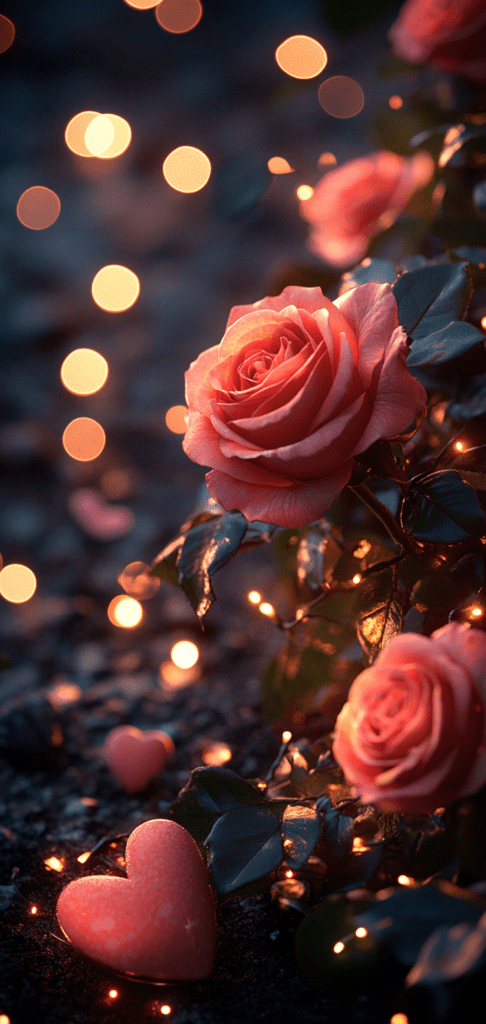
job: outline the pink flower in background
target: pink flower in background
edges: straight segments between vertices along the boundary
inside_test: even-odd
[[[484,0],[408,0],[401,9],[397,20],[390,29],[389,36],[396,54],[413,63],[422,63],[429,61],[441,70],[457,72],[479,82],[486,82],[486,5]]]
[[[456,799],[477,792],[486,782],[486,636],[482,631],[454,622],[434,632],[430,638],[411,633],[398,635],[380,652],[373,666],[363,671],[352,684],[347,702],[337,718],[333,754],[363,803],[371,803],[386,811],[417,814],[432,812]]]
[[[372,237],[392,224],[417,190],[428,184],[434,174],[434,162],[428,153],[419,153],[411,158],[405,158],[388,151],[382,152],[354,160],[326,174],[317,185],[311,198],[300,203],[300,214],[312,225],[309,246],[329,263],[340,268],[352,265],[364,256]]]
[[[321,517],[351,477],[353,456],[366,450],[376,440],[397,435],[404,431],[424,409],[425,391],[405,366],[406,336],[398,322],[396,301],[389,285],[369,283],[354,288],[332,302],[318,288],[286,287],[281,295],[232,309],[222,343],[203,352],[186,372],[186,400],[189,411],[183,450],[196,462],[213,468],[206,478],[210,495],[227,510],[238,509],[251,521],[258,520],[281,526],[302,527]]]

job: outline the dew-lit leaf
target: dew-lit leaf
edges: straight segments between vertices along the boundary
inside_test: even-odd
[[[188,830],[198,844],[202,844],[219,816],[231,808],[239,808],[261,803],[264,798],[261,791],[229,769],[218,767],[201,767],[193,770],[189,780],[170,807],[170,814],[173,819]]]
[[[404,529],[418,540],[447,544],[458,543],[472,536],[481,538],[486,532],[486,520],[473,488],[461,478],[457,472],[452,470],[444,470],[415,479],[401,509],[401,522]]]
[[[405,980],[406,987],[411,987],[415,985],[436,986],[460,978],[466,974],[473,974],[483,969],[486,964],[486,914],[477,926],[466,922],[452,925],[439,927],[431,934],[422,947],[417,960]]]
[[[185,536],[178,560],[179,582],[190,601],[197,615],[201,618],[206,614],[215,598],[211,583],[210,577],[228,561],[236,552],[247,528],[247,521],[240,511],[232,511],[213,518],[190,529]]]
[[[303,866],[319,841],[321,834],[321,823],[320,816],[315,806],[307,806],[303,804],[288,804],[282,818],[282,834],[285,859],[291,868],[297,869]]]
[[[326,537],[320,529],[313,528],[303,537],[297,549],[296,561],[297,577],[300,583],[304,583],[312,589],[321,588],[325,582],[329,582],[332,577],[332,571],[342,552],[341,547],[330,533]]]
[[[166,545],[153,561],[149,575],[160,578],[174,585],[179,585],[179,571],[177,567],[178,558],[188,532],[192,528],[202,523],[206,523],[219,517],[218,516],[207,512],[202,512],[188,520],[181,528],[180,534]]]
[[[270,873],[279,866],[283,858],[283,848],[280,827],[281,818],[285,805],[274,801],[268,801],[264,804],[234,808],[221,816],[215,823],[205,842],[209,850],[208,866],[214,883],[221,894],[225,895]]]
[[[360,611],[358,621],[358,638],[370,661],[400,632],[403,618],[402,605],[396,582],[396,572],[390,568],[367,578],[360,588]]]
[[[354,818],[344,814],[332,804],[328,795],[324,795],[317,800],[317,807],[322,816],[323,838],[324,844],[340,858],[344,857],[351,851],[353,843],[353,830]]]

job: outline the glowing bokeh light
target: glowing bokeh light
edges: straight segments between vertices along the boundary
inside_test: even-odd
[[[77,461],[87,462],[96,459],[104,449],[106,441],[105,432],[99,423],[91,418],[85,417],[80,417],[71,421],[64,430],[62,441],[64,448],[68,455]]]
[[[108,994],[110,999],[115,999],[117,998],[119,994],[117,990],[113,989],[110,989]]]
[[[464,447],[464,446],[463,442],[459,441],[457,441],[454,446],[457,451],[459,452],[463,451]]]
[[[183,640],[176,643],[172,648],[170,654],[171,659],[178,668],[185,669],[192,668],[198,660],[199,656],[199,651],[197,645],[190,641]]]
[[[290,173],[294,171],[294,170],[285,158],[274,156],[268,160],[267,165],[269,170],[272,174],[279,175]]]
[[[334,953],[338,954],[344,950],[345,946],[343,942],[339,941],[334,945],[333,949]]]
[[[481,319],[480,324],[481,322],[481,326],[485,331],[486,329],[486,316],[483,316]]]
[[[472,616],[477,618],[483,615],[483,611],[480,607],[476,607],[472,609],[471,614]]]
[[[109,147],[114,139],[114,127],[110,120],[101,113],[91,121],[86,129],[84,139],[86,147],[92,156],[101,156]]]
[[[4,15],[0,15],[0,53],[2,53],[9,49],[15,37],[15,27],[9,18]]]
[[[99,158],[103,160],[115,158],[125,152],[130,144],[132,136],[130,125],[125,119],[118,115],[114,114],[104,114],[103,117],[111,123],[113,130],[113,140],[106,149],[98,154]]]
[[[51,857],[44,860],[45,866],[49,869],[58,872],[62,871],[64,867],[64,861],[54,856]]]
[[[190,669],[182,669],[178,667],[171,661],[164,661],[159,668],[159,682],[163,689],[169,692],[175,691],[194,683],[200,678],[200,668],[197,664]]]
[[[360,583],[362,578],[361,574],[355,574],[352,579],[353,584],[357,585],[358,584]]]
[[[133,483],[133,478],[130,473],[123,469],[114,469],[106,471],[102,476],[100,482],[102,488],[106,496],[112,500],[116,500],[125,496],[131,492]]]
[[[4,1022],[9,1022],[9,1018],[4,1016],[5,1015],[1,1015],[0,1018],[0,1024],[4,1024]],[[30,912],[32,915],[36,915],[38,913],[38,909],[37,906],[32,906]]]
[[[35,592],[37,585],[36,577],[30,568],[24,565],[16,563],[11,563],[3,568],[0,572],[0,595],[6,600],[11,603],[17,604],[24,603],[29,600]]]
[[[140,293],[140,283],[137,275],[127,268],[120,265],[107,265],[99,270],[93,280],[91,288],[93,299],[99,307],[109,312],[121,312],[126,310],[134,304]]]
[[[248,593],[248,598],[249,602],[255,605],[259,605],[262,599],[261,594],[257,591],[253,590]]]
[[[292,739],[292,732],[288,730],[284,730],[282,733],[282,742],[287,743]]]
[[[143,562],[138,561],[128,564],[123,571],[118,577],[118,582],[129,595],[141,601],[146,600],[154,596],[159,591],[161,580],[157,577],[153,577],[148,574],[150,570],[150,566]]]
[[[160,26],[167,31],[176,34],[181,34],[192,30],[200,21],[203,13],[203,9],[200,0],[162,0],[156,8],[155,13],[156,19]]]
[[[285,876],[286,878],[290,878],[294,877],[294,872],[290,869],[289,869],[285,871]]]
[[[337,164],[337,159],[335,155],[331,152],[325,152],[321,153],[318,159],[318,166],[320,167],[333,166]]]
[[[322,83],[319,88],[318,93],[319,102],[325,112],[334,117],[344,119],[353,117],[360,113],[364,106],[364,93],[358,82],[347,76],[333,76]]]
[[[47,692],[47,695],[50,703],[56,710],[60,710],[68,706],[77,702],[82,696],[82,690],[77,684],[66,682],[53,685]]]
[[[361,938],[366,937],[368,933],[367,929],[363,927],[358,927],[355,931],[355,933],[356,937]]]
[[[268,602],[262,602],[259,607],[259,611],[264,615],[268,617],[274,617],[275,611],[272,605]]]
[[[206,185],[211,174],[211,164],[206,154],[196,147],[188,146],[180,146],[171,152],[164,161],[162,168],[163,175],[168,184],[175,190],[185,193],[192,193],[200,190]]]
[[[160,2],[160,0],[123,0],[127,5],[133,8],[143,10],[149,9],[157,6]]]
[[[390,108],[395,110],[400,109],[403,105],[403,99],[398,95],[390,96],[388,101]]]
[[[91,851],[87,851],[77,856],[77,861],[81,864],[83,864],[87,862],[91,855]]]
[[[218,767],[229,761],[232,757],[232,751],[225,743],[216,741],[205,746],[202,752],[202,760],[205,765]]]
[[[409,1018],[405,1013],[399,1012],[398,1013],[394,1013],[390,1019],[390,1024],[409,1024]]]
[[[108,364],[104,357],[94,350],[86,348],[81,348],[72,351],[64,360],[61,367],[60,374],[63,385],[71,392],[78,395],[89,395],[99,391],[106,381],[109,370]]]
[[[160,1009],[161,1014],[166,1015],[170,1014],[171,1012],[171,1008],[168,1004],[164,1004]]]
[[[140,622],[143,616],[143,609],[141,605],[135,598],[124,595],[117,595],[110,603],[107,610],[107,614],[110,621],[114,625],[124,628],[132,628],[137,626]]]
[[[400,874],[397,879],[399,884],[405,886],[412,886],[414,883],[414,879],[410,876],[404,874]]]
[[[32,230],[42,230],[51,226],[57,219],[60,213],[61,205],[59,198],[54,191],[43,186],[34,186],[23,192],[17,203],[16,211],[19,221],[26,227]]]
[[[68,147],[75,154],[86,158],[94,156],[87,147],[85,141],[85,133],[93,119],[99,117],[99,112],[89,110],[83,111],[76,115],[69,121],[65,131],[65,140]]]
[[[186,419],[188,411],[187,406],[177,405],[168,409],[165,416],[165,422],[167,427],[172,433],[179,434],[185,434],[187,427],[187,421]]]
[[[290,76],[299,79],[311,79],[320,74],[327,64],[328,58],[325,49],[317,40],[305,35],[296,35],[288,38],[278,46],[275,52],[275,58],[281,70]]]
[[[305,201],[311,198],[315,190],[311,186],[304,184],[302,184],[297,188],[296,193],[297,197],[302,201]]]

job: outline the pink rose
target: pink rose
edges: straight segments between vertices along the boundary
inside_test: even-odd
[[[452,622],[433,633],[430,638],[410,633],[397,636],[381,651],[373,665],[362,672],[352,684],[347,701],[337,719],[333,753],[362,802],[376,804],[381,810],[402,813],[427,813],[478,790],[486,783],[486,634],[467,625]]]
[[[442,70],[458,72],[478,82],[486,82],[486,6],[484,0],[409,0],[401,7],[397,21],[390,28],[389,37],[397,54],[412,63],[422,63],[428,60]]]
[[[227,510],[238,509],[251,521],[260,520],[280,526],[301,527],[319,519],[351,477],[353,457],[381,438],[389,438],[403,432],[424,409],[425,391],[405,367],[406,335],[398,324],[396,303],[390,285],[369,283],[352,289],[332,302],[317,288],[288,287],[278,296],[265,298],[253,304],[232,308],[222,343],[203,352],[186,372],[186,400],[189,410],[183,449],[196,462],[213,468],[206,478],[209,494]]]
[[[405,158],[390,152],[382,152],[354,160],[326,174],[317,185],[311,198],[300,203],[300,215],[312,225],[309,246],[329,263],[340,268],[352,265],[364,256],[371,238],[392,224],[417,190],[428,184],[434,174],[434,162],[428,153],[419,153],[411,158]]]

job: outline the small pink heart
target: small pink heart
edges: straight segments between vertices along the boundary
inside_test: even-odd
[[[202,979],[210,973],[215,956],[216,930],[214,906],[206,869],[195,842],[184,828],[171,820],[155,819],[143,823],[131,833],[126,848],[126,878],[102,875],[80,878],[68,884],[61,893],[57,905],[57,915],[61,929],[74,946],[89,957],[116,970],[143,977],[173,981]]]
[[[123,536],[133,528],[134,516],[130,510],[122,506],[109,506],[97,491],[89,488],[81,488],[76,490],[71,494],[68,502],[71,513],[78,524],[88,534],[98,540],[110,540]]]
[[[170,736],[159,730],[144,732],[133,726],[120,726],[110,732],[105,742],[104,750],[105,758],[112,773],[128,793],[134,793],[143,789],[166,765],[174,749],[174,744]]]

